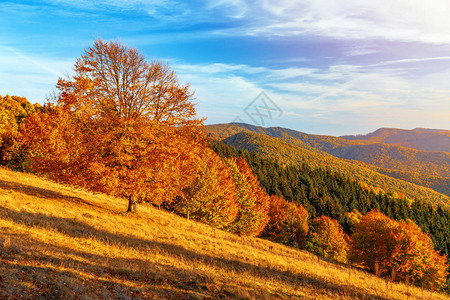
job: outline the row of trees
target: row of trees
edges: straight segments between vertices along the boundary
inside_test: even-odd
[[[42,107],[30,104],[23,98],[5,96],[0,109],[0,128],[2,163],[23,170],[28,168],[36,173],[45,174],[55,180],[122,197],[128,198],[128,211],[135,211],[137,202],[146,201],[165,207],[179,214],[243,236],[260,236],[291,246],[309,250],[323,256],[342,261],[350,260],[382,275],[392,269],[397,273],[420,268],[421,263],[411,263],[405,268],[402,263],[412,256],[415,260],[418,253],[402,255],[404,249],[409,249],[402,234],[411,240],[427,240],[416,225],[392,225],[396,239],[395,249],[400,247],[399,254],[391,255],[397,259],[391,268],[386,258],[369,264],[353,259],[364,255],[364,249],[356,255],[358,237],[369,239],[373,232],[361,230],[364,218],[359,212],[366,213],[373,203],[361,195],[366,193],[348,179],[335,177],[328,172],[315,173],[304,164],[300,169],[280,167],[276,164],[222,145],[213,147],[219,155],[208,148],[201,130],[203,120],[197,118],[192,93],[187,85],[180,84],[175,73],[166,65],[156,62],[148,63],[142,54],[119,43],[97,40],[76,62],[74,68],[75,75],[66,79],[59,79],[57,86],[59,92],[54,101]],[[428,254],[429,260],[435,263],[437,271],[432,274],[414,274],[414,281],[439,285],[444,274],[440,268],[444,259],[436,254]],[[422,251],[434,251],[427,242],[422,242]],[[344,231],[345,227],[348,233],[354,229],[350,245]],[[345,217],[344,206],[356,210]],[[408,208],[402,208],[401,212],[407,214]],[[352,198],[344,203],[348,193]],[[327,190],[328,180],[333,187]],[[423,276],[434,278],[426,281]]]
[[[220,157],[243,157],[246,161],[268,194],[283,197],[288,201],[304,207],[312,219],[324,215],[337,220],[343,227],[345,233],[350,234],[355,218],[350,216],[357,214],[365,214],[372,210],[377,210],[396,221],[410,219],[420,226],[425,233],[429,234],[437,250],[448,256],[450,255],[450,211],[439,206],[434,206],[430,204],[416,199],[413,201],[392,195],[377,193],[358,182],[347,177],[322,168],[312,168],[305,163],[298,166],[283,166],[274,161],[260,158],[257,154],[223,144],[219,143],[211,146]]]
[[[430,287],[442,286],[442,276],[445,278],[445,259],[450,248],[450,212],[442,207],[436,207],[418,200],[412,202],[404,198],[374,192],[358,182],[325,169],[313,169],[306,164],[298,166],[282,166],[276,162],[260,158],[257,154],[219,143],[210,145],[220,157],[241,157],[245,159],[262,186],[271,195],[271,212],[280,211],[279,207],[286,207],[280,215],[288,216],[287,204],[303,208],[309,220],[301,235],[305,238],[295,242],[274,235],[278,226],[271,228],[272,222],[267,225],[268,232],[263,232],[263,237],[292,246],[302,247],[319,255],[341,261],[349,261],[380,275],[403,280]],[[427,279],[420,280],[411,275],[400,276],[398,269],[390,267],[386,256],[377,260],[377,270],[374,262],[365,265],[356,259],[367,257],[364,252],[377,253],[377,249],[386,252],[380,248],[388,240],[392,242],[389,249],[395,249],[409,257],[417,257],[420,252],[411,252],[404,244],[413,240],[426,241],[426,251],[422,248],[442,268],[433,275],[441,279],[431,282]],[[372,230],[375,226],[361,227],[364,222],[374,216],[370,211],[376,211],[385,218],[379,223],[395,224],[395,230],[389,233],[380,226],[378,235]],[[349,241],[362,240],[361,245],[367,244],[369,238],[373,238],[371,246],[357,253],[357,245]],[[415,264],[412,269],[423,269],[425,265]],[[273,200],[286,198],[279,204]],[[388,271],[380,272],[382,264]],[[399,257],[391,251],[391,256]],[[420,276],[432,276],[424,273]],[[431,270],[434,265],[430,263]],[[440,257],[437,253],[444,254]]]
[[[135,211],[138,201],[147,201],[159,206],[163,205],[181,215],[245,236],[256,236],[264,229],[268,221],[269,198],[243,159],[221,159],[207,147],[202,129],[203,120],[196,117],[194,98],[189,86],[180,84],[176,75],[168,66],[159,62],[148,63],[142,54],[117,42],[104,42],[97,39],[74,64],[74,75],[65,79],[60,78],[57,85],[58,92],[54,100],[43,107],[33,106],[24,98],[7,96],[1,106],[0,117],[8,122],[2,122],[1,130],[3,163],[13,168],[45,174],[54,180],[84,187],[97,192],[102,192],[128,199],[128,211]]]
[[[375,210],[371,211],[364,215],[356,212],[347,213],[347,218],[353,220],[350,235],[345,234],[341,225],[335,220],[323,215],[308,221],[308,212],[304,208],[282,198],[272,195],[270,204],[269,223],[260,236],[274,241],[309,251],[323,257],[350,264],[366,269],[379,276],[386,277],[392,280],[406,282],[430,289],[442,288],[446,280],[448,266],[446,262],[446,256],[435,251],[430,237],[422,231],[420,227],[410,220],[396,221]]]

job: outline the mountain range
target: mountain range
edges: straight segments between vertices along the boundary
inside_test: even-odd
[[[450,131],[448,130],[437,129],[417,128],[410,130],[390,128],[381,128],[366,135],[353,135],[341,136],[342,139],[357,141],[370,144],[377,143],[391,144],[425,151],[431,151],[450,152]]]
[[[377,190],[381,190],[387,193],[399,193],[412,199],[417,198],[450,206],[450,152],[437,150],[450,149],[450,131],[446,130],[420,129],[407,130],[382,128],[368,135],[348,136],[339,137],[322,135],[314,135],[279,127],[265,128],[242,123],[207,125],[205,130],[210,140],[224,142],[237,147],[257,152],[263,157],[273,159],[285,164],[298,164],[304,162],[314,167],[324,167],[358,180]],[[418,149],[428,149],[427,151]]]

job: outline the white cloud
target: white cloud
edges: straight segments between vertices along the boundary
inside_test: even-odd
[[[350,0],[308,0],[296,1],[264,0],[260,8],[252,10],[256,13],[252,16],[259,21],[258,25],[248,29],[247,34],[256,35],[277,35],[281,36],[304,35],[316,35],[344,39],[381,39],[393,41],[415,41],[436,44],[450,44],[450,36],[446,33],[450,31],[450,2],[443,0],[422,1],[418,0],[386,0],[372,1]]]
[[[224,22],[236,20],[239,22],[221,29],[215,28],[203,29],[213,35],[229,35],[240,36],[244,35],[263,36],[287,36],[310,35],[328,37],[340,39],[372,39],[394,41],[421,42],[432,44],[450,44],[450,2],[446,0],[386,0],[372,1],[350,0],[302,0],[298,1],[284,0],[266,0],[262,1],[240,0],[197,0],[188,2],[182,1],[152,0],[104,0],[100,1],[78,0],[48,0],[49,3],[74,7],[84,10],[94,11],[115,9],[125,11],[139,11],[172,26],[176,24],[183,24],[189,26],[206,22]],[[363,55],[369,53],[374,49],[360,48],[355,50],[349,55]]]
[[[61,6],[67,6],[90,11],[102,11],[114,9],[124,11],[136,11],[144,13],[166,24],[182,24],[189,26],[206,22],[223,22],[237,20],[237,23],[222,29],[214,28],[204,30],[214,35],[228,35],[287,36],[310,35],[344,39],[377,39],[393,41],[421,42],[432,44],[450,44],[450,2],[446,0],[384,0],[372,1],[350,0],[302,0],[298,1],[284,0],[266,0],[262,1],[240,0],[197,0],[188,2],[184,1],[150,0],[104,0],[100,1],[78,0],[48,0],[46,1]],[[352,55],[364,55],[373,49],[362,48],[353,50]]]
[[[410,128],[419,126],[448,128],[450,86],[446,80],[450,75],[450,70],[434,75],[424,75],[414,79],[406,79],[399,75],[401,69],[380,69],[346,65],[336,65],[324,70],[318,69],[310,69],[305,70],[259,68],[243,65],[213,64],[209,65],[188,65],[174,66],[183,80],[188,80],[197,91],[199,103],[199,111],[210,117],[210,122],[229,122],[230,116],[242,114],[242,109],[262,91],[266,92],[284,112],[284,120],[281,126],[297,128],[304,122],[304,126],[318,122],[347,129],[356,129],[355,124],[362,128],[373,128],[387,126]],[[331,133],[330,128],[326,129],[320,133]]]
[[[73,63],[72,61],[58,60],[40,57],[35,56],[17,51],[13,48],[0,46],[0,66],[1,64],[0,73],[0,94],[7,94],[27,97],[29,101],[44,103],[46,97],[54,88],[59,77],[63,76],[70,70]]]
[[[384,61],[374,64],[369,65],[367,66],[374,67],[383,66],[397,64],[401,64],[412,63],[421,62],[440,61],[446,61],[450,60],[450,56],[441,56],[439,57],[430,57],[416,58],[402,59],[398,60]]]

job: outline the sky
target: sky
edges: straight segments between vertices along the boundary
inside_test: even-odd
[[[198,115],[207,118],[205,124],[226,123],[237,121],[267,127],[278,126],[315,134],[340,135],[369,133],[381,127],[412,129],[417,127],[450,129],[450,0],[299,0],[295,1],[277,0],[196,0],[192,1],[146,0],[62,0],[16,1],[0,0],[0,95],[25,96],[30,102],[43,104],[55,88],[58,78],[70,75],[75,61],[96,38],[107,40],[119,40],[127,46],[139,49],[148,59],[166,62],[176,71],[181,82],[190,84],[196,98]]]

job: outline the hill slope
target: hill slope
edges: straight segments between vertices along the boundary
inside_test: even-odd
[[[365,144],[359,141],[346,140],[338,137],[307,134],[293,130],[282,128],[264,128],[242,123],[233,123],[231,124],[219,124],[206,126],[205,130],[208,134],[209,138],[216,141],[222,140],[240,132],[252,132],[262,134],[280,139],[288,143],[299,147],[322,155],[327,153],[339,158],[343,158],[349,160],[357,160],[365,163],[364,167],[379,173],[429,188],[431,188],[440,193],[450,196],[450,187],[448,184],[450,181],[450,153],[442,152],[430,152],[417,150],[394,145],[382,144]]]
[[[346,136],[342,136],[343,139],[368,143],[381,143],[397,145],[414,149],[428,151],[450,152],[450,131],[448,130],[429,129],[421,128],[416,128],[412,130],[408,130],[391,128],[380,128],[374,132],[366,135]]]
[[[380,189],[388,193],[400,192],[412,199],[417,198],[450,207],[450,199],[446,196],[428,188],[421,187],[405,181],[396,179],[379,173],[373,170],[364,163],[340,159],[326,153],[318,153],[292,145],[282,140],[278,139],[262,134],[241,132],[227,138],[222,141],[228,144],[243,149],[256,152],[264,158],[272,159],[282,164],[290,164],[295,165],[305,162],[313,168],[323,167],[328,168],[334,172],[340,173],[364,183],[372,187]]]
[[[443,295],[400,284],[388,283],[384,280],[360,271],[324,261],[310,254],[263,240],[241,238],[142,204],[138,215],[125,215],[126,201],[99,194],[94,194],[47,181],[38,177],[0,169],[0,280],[0,299],[19,298],[23,299],[50,298],[74,299],[82,295],[88,298],[157,299],[231,298],[330,299],[417,299],[425,298],[449,299]]]
[[[235,123],[231,124],[226,124],[210,125],[206,127],[207,132],[211,133],[210,136],[219,140],[225,138],[242,131],[259,133],[278,138],[297,146],[313,151],[319,150],[340,158],[355,160],[361,161],[381,168],[405,172],[414,172],[422,175],[426,175],[444,177],[450,177],[450,153],[440,152],[421,151],[396,145],[384,144],[380,141],[370,142],[362,142],[358,140],[348,140],[338,137],[308,134],[289,129],[276,127],[270,128],[264,128],[242,123]]]

